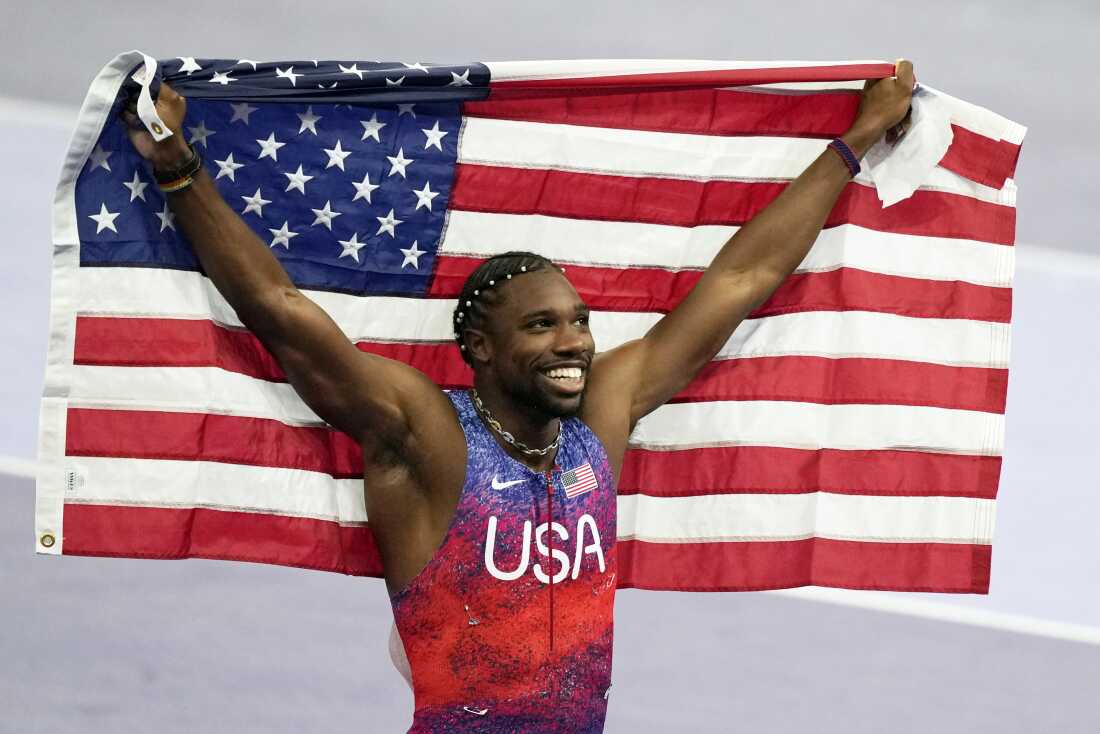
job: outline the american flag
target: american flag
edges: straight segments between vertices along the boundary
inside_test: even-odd
[[[598,483],[590,464],[586,463],[584,465],[565,471],[561,476],[561,482],[567,498],[573,498],[597,488]]]
[[[472,377],[451,341],[450,313],[463,279],[481,258],[508,249],[530,249],[556,260],[591,307],[596,347],[606,350],[640,335],[684,296],[728,237],[768,203],[855,119],[860,79],[889,76],[894,66],[883,63],[600,61],[461,64],[307,61],[267,63],[182,57],[161,62],[160,74],[189,100],[185,128],[227,201],[274,251],[298,286],[321,305],[362,349],[408,362],[446,389],[468,387]],[[1025,128],[978,107],[941,94],[952,113],[954,143],[914,196],[884,209],[864,173],[845,189],[808,257],[685,390],[640,423],[630,440],[618,490],[620,586],[660,589],[745,590],[806,585],[986,593],[1003,441],[1015,220],[1014,170]],[[140,56],[124,53],[97,75],[82,109],[55,202],[51,341],[42,412],[36,538],[38,552],[162,558],[201,557],[263,562],[378,577],[381,566],[366,517],[359,450],[302,404],[273,360],[206,279],[116,115]]]

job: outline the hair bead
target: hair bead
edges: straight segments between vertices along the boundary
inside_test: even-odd
[[[525,272],[527,271],[527,267],[525,266],[521,266],[521,269],[520,267],[521,272]]]
[[[507,274],[507,279],[512,279],[513,275],[511,274]]]
[[[490,287],[495,285],[495,281],[490,279],[489,284]]]
[[[472,305],[471,302],[472,301],[467,300],[466,302],[465,300],[465,305],[468,307]]]

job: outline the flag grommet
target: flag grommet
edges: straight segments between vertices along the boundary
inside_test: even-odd
[[[163,129],[158,123],[154,122],[151,124],[152,130],[155,134],[159,135],[163,133]]]
[[[48,548],[52,548],[56,542],[53,534],[48,533],[44,533],[40,538],[40,543],[43,547]]]

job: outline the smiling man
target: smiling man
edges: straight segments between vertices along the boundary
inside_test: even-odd
[[[602,732],[611,680],[612,618],[616,580],[616,486],[629,436],[637,422],[679,392],[724,345],[742,319],[767,298],[802,261],[867,149],[906,117],[914,79],[911,63],[900,61],[894,77],[866,84],[857,118],[784,192],[725,244],[690,294],[641,338],[599,354],[589,328],[588,309],[560,267],[533,252],[506,253],[483,262],[465,284],[454,311],[455,338],[474,375],[474,390],[444,392],[420,372],[402,363],[359,351],[319,307],[297,290],[271,252],[220,196],[197,155],[179,133],[187,102],[165,85],[155,105],[175,135],[157,144],[129,111],[130,140],[149,162],[204,270],[241,319],[272,353],[303,400],[325,421],[356,439],[363,451],[366,504],[415,692],[414,732]]]

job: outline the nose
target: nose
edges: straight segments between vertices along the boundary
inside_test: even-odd
[[[587,328],[579,326],[575,323],[568,323],[558,330],[553,348],[554,353],[562,355],[577,355],[593,349],[593,339]]]

